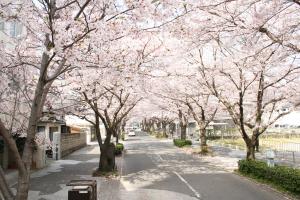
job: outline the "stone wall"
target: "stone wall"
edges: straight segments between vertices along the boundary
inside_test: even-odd
[[[63,157],[73,152],[74,151],[79,149],[87,145],[86,142],[86,133],[79,133],[77,134],[62,134],[61,137],[61,156]]]

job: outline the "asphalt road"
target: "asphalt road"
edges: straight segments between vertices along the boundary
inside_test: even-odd
[[[175,200],[179,199],[186,200],[195,200],[199,199],[204,200],[281,200],[286,198],[280,194],[264,186],[259,185],[237,175],[229,172],[216,165],[197,157],[192,156],[173,146],[171,140],[159,140],[139,131],[135,137],[128,137],[125,143],[126,153],[124,157],[121,169],[122,178],[121,183],[126,191],[131,191],[135,193],[135,199],[161,199],[166,200],[170,199]]]
[[[127,141],[124,142],[126,151],[121,157],[117,157],[116,160],[120,176],[111,178],[99,177],[92,177],[92,172],[97,168],[99,159],[99,148],[97,143],[93,143],[88,146],[73,153],[65,157],[61,160],[55,161],[45,168],[32,173],[30,187],[29,200],[64,200],[68,199],[68,190],[72,188],[65,186],[69,181],[75,179],[92,179],[97,181],[98,200],[203,200],[281,200],[286,198],[281,195],[267,188],[263,187],[237,175],[230,173],[223,160],[218,160],[219,158],[215,157],[207,159],[197,157],[187,154],[181,149],[174,147],[171,140],[159,140],[149,136],[142,132],[138,132],[136,137],[127,137]],[[236,163],[231,161],[226,164]]]

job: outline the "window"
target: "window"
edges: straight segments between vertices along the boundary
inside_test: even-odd
[[[37,133],[44,132],[45,132],[45,126],[37,126]]]
[[[54,132],[58,132],[58,127],[50,127],[49,130],[49,137],[50,141],[53,141],[53,134]]]
[[[20,23],[16,22],[11,22],[9,28],[9,35],[13,37],[17,37],[17,36],[21,35],[22,31],[22,25]]]
[[[70,127],[66,126],[67,125],[62,125],[61,128],[61,133],[65,134],[70,133]]]

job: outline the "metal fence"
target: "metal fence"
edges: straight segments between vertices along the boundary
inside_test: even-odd
[[[270,148],[277,151],[292,152],[300,152],[300,143],[292,142],[281,142],[275,141],[261,140],[260,143],[261,146],[266,148]]]
[[[260,152],[256,153],[257,158],[261,160],[266,160],[266,150],[270,149],[274,150],[276,156],[275,157],[275,162],[281,165],[292,166],[290,167],[300,168],[300,143],[285,143],[283,142],[277,145],[276,145],[271,142],[270,143],[266,142],[268,143],[263,145],[262,144],[260,145],[265,147],[263,149],[262,147]],[[245,148],[242,148],[239,146],[228,144],[221,143],[221,141],[217,142],[218,141],[209,141],[209,145],[216,146],[225,147],[223,148],[228,148],[234,151],[245,151]],[[245,156],[246,152],[242,155]],[[271,146],[268,148],[267,145]],[[239,154],[234,154],[237,155]]]

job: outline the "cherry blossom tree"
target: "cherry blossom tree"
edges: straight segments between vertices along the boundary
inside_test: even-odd
[[[1,83],[1,88],[12,87],[20,92],[12,92],[12,97],[2,98],[1,101],[7,101],[1,105],[11,107],[10,110],[15,110],[12,116],[6,117],[5,113],[1,114],[0,129],[2,136],[12,152],[17,164],[19,175],[17,191],[15,199],[27,199],[33,150],[35,142],[37,124],[39,120],[50,89],[56,80],[63,78],[65,74],[78,67],[78,57],[81,58],[83,50],[89,51],[94,40],[97,39],[104,42],[124,37],[128,33],[120,31],[120,27],[124,25],[122,22],[122,15],[134,10],[139,5],[128,2],[124,5],[116,6],[115,1],[93,1],[89,0],[83,1],[74,1],[68,0],[62,1],[48,0],[26,1],[16,1],[6,0],[1,2],[0,8],[1,20],[18,22],[22,24],[25,30],[24,34],[17,38],[9,38],[5,43],[1,42],[1,55],[4,59],[1,60],[1,74],[4,74],[5,78]],[[22,153],[18,152],[16,144],[11,136],[17,131],[21,130],[26,137],[25,147]],[[1,189],[8,199],[14,198],[7,185],[3,176],[0,183]],[[133,28],[134,23],[129,25],[127,30]],[[142,4],[141,5],[139,12],[144,10]],[[17,102],[22,102],[20,107]],[[137,15],[139,11],[135,11]],[[21,118],[15,116],[21,116]]]
[[[120,127],[123,120],[139,101],[138,97],[131,96],[130,92],[122,88],[118,85],[109,86],[103,86],[104,92],[101,94],[97,93],[97,89],[93,87],[93,93],[88,95],[88,91],[83,91],[84,99],[93,111],[94,111],[95,115],[95,120],[96,134],[97,138],[100,148],[101,153],[100,156],[99,166],[98,171],[112,171],[115,169],[114,154],[114,146],[111,142],[111,136],[118,137],[118,132]],[[106,130],[106,137],[104,141],[102,140],[99,128],[99,118],[103,123]]]
[[[299,38],[298,24],[299,20],[299,2],[282,0],[274,1],[219,1],[210,6],[200,6],[196,9],[194,4],[188,4],[187,7],[194,7],[193,11],[179,22],[179,27],[172,30],[174,37],[179,37],[189,43],[190,54],[187,58],[192,66],[198,67],[199,87],[203,87],[218,99],[228,111],[235,123],[239,128],[247,147],[247,159],[255,159],[254,147],[259,137],[273,122],[289,112],[279,112],[281,106],[289,104],[297,106],[295,98],[299,94],[297,90],[299,67],[299,49],[297,45]]]

